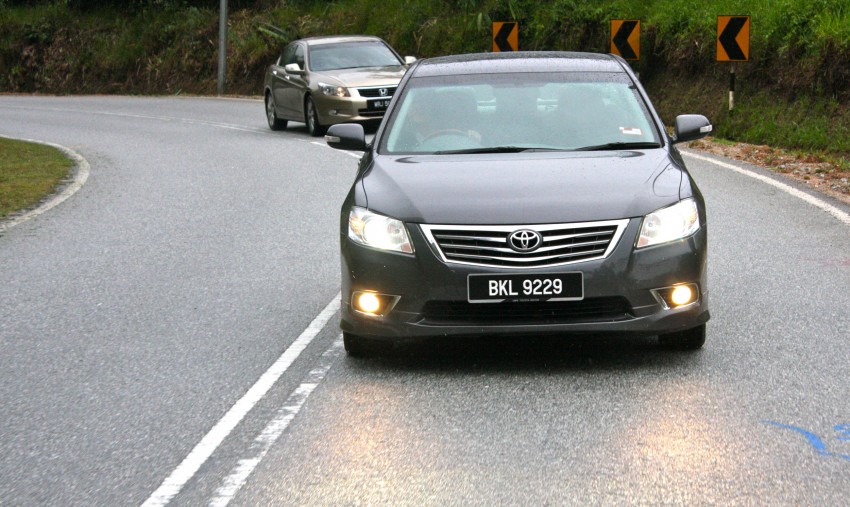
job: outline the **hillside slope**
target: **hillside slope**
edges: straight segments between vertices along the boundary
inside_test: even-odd
[[[610,19],[641,19],[641,60],[633,64],[667,122],[680,112],[699,112],[712,119],[721,137],[796,149],[821,150],[843,159],[850,150],[850,5],[844,0],[775,0],[770,2],[653,0],[647,2],[552,0],[336,0],[230,0],[227,93],[243,95],[261,94],[262,72],[288,40],[313,35],[337,33],[363,33],[381,36],[405,55],[424,57],[455,53],[489,51],[492,43],[491,21],[518,20],[520,49],[609,52]],[[0,0],[0,92],[37,93],[211,94],[216,90],[218,19],[217,0]],[[730,115],[727,105],[729,63],[715,62],[716,15],[729,13],[751,15],[751,61],[737,64],[736,110]]]

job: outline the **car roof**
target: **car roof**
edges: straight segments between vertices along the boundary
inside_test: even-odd
[[[609,54],[570,52],[524,52],[503,52],[468,54],[432,58],[421,60],[415,70],[414,77],[421,77],[462,74],[507,73],[524,72],[564,72],[568,71],[589,72],[626,72],[617,58]]]
[[[300,39],[300,42],[303,42],[311,46],[316,45],[351,42],[384,42],[379,37],[359,35],[343,35],[341,36],[319,36]]]

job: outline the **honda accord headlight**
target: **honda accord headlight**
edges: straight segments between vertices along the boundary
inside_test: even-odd
[[[696,202],[692,197],[681,201],[674,205],[654,211],[644,217],[637,243],[638,248],[670,242],[690,236],[699,229],[699,214]]]
[[[348,235],[351,240],[369,247],[381,250],[412,254],[413,248],[406,229],[401,221],[384,216],[359,207],[352,207],[349,216],[349,228]]]
[[[347,88],[343,86],[326,84],[319,82],[318,86],[320,90],[324,95],[340,97],[349,97],[350,93]]]

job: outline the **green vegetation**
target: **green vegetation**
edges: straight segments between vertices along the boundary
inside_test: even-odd
[[[844,156],[850,149],[850,4],[845,0],[719,0],[700,2],[681,0],[602,0],[595,2],[571,0],[230,0],[228,74],[229,94],[260,95],[264,70],[288,40],[321,34],[363,33],[381,36],[405,55],[421,57],[491,50],[491,21],[518,20],[521,50],[573,50],[608,52],[611,19],[642,19],[641,60],[633,64],[666,122],[681,112],[702,112],[714,121],[718,136],[755,143],[826,152]],[[0,91],[58,93],[211,94],[215,91],[218,20],[218,2],[195,0],[0,0]],[[730,115],[727,102],[729,64],[714,61],[717,14],[751,15],[751,61],[737,64],[736,110]]]
[[[69,169],[73,166],[73,162],[60,151],[52,147],[32,143],[0,138],[0,219],[15,211],[32,207],[47,195],[53,192],[60,182],[67,177]]]

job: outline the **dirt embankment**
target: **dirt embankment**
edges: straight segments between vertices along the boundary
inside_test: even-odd
[[[688,144],[689,148],[747,162],[784,175],[850,206],[850,170],[839,163],[814,154],[790,151],[763,145],[756,145],[745,143],[721,142],[710,138]]]

